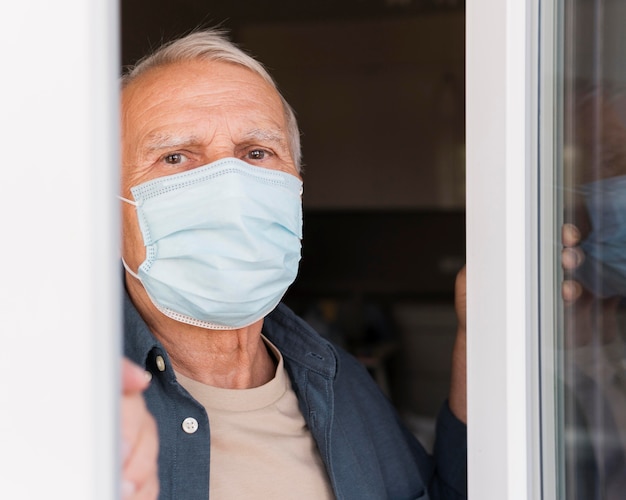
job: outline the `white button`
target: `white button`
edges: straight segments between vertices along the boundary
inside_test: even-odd
[[[166,367],[164,359],[161,355],[157,355],[159,356],[156,356],[156,365],[159,371],[161,372],[165,371]]]
[[[188,434],[192,434],[196,432],[198,428],[198,423],[196,419],[192,417],[188,417],[183,421],[182,426],[183,430]]]

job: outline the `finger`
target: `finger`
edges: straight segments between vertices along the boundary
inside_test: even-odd
[[[143,484],[139,486],[131,482],[125,481],[122,487],[122,500],[155,500],[158,498],[159,490],[159,486],[158,475],[155,473],[147,480]]]
[[[120,412],[121,410],[121,429],[122,445],[123,463],[126,464],[135,452],[142,430],[142,426],[146,417],[147,410],[141,394],[136,393],[129,395],[123,395],[121,399]]]
[[[143,391],[148,387],[150,378],[151,377],[150,373],[146,371],[126,358],[122,359],[122,389],[124,393],[130,393]]]
[[[122,487],[122,500],[154,500],[158,499],[159,489],[158,471],[156,469],[140,484],[136,484],[131,481],[124,481]]]
[[[575,248],[567,247],[562,250],[561,255],[561,261],[563,269],[568,270],[574,270],[580,266],[583,262],[585,257],[583,251],[579,248]]]
[[[151,498],[145,493],[153,490],[155,483],[158,487],[158,470],[157,466],[158,444],[156,425],[153,419],[144,407],[144,413],[137,431],[131,453],[124,465],[123,470],[123,491],[128,498],[136,499]]]
[[[159,485],[158,478],[156,475],[149,480],[145,482],[140,489],[133,489],[133,492],[127,496],[121,497],[125,500],[155,500],[158,498],[159,490]]]
[[[581,234],[577,226],[570,223],[565,223],[562,227],[562,242],[565,247],[573,247],[579,244],[581,239]]]
[[[137,490],[137,488],[136,484],[132,481],[127,480],[123,480],[121,489],[122,497],[124,500],[128,500],[132,499],[135,494]]]
[[[464,330],[466,329],[466,285],[466,266],[464,266],[457,274],[455,282],[455,307],[459,329]]]
[[[583,288],[577,281],[573,280],[565,280],[562,284],[562,295],[564,302],[568,303],[572,303],[577,300],[581,296],[583,292]]]

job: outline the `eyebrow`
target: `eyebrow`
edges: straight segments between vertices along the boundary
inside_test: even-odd
[[[247,142],[257,141],[264,142],[269,142],[277,144],[284,148],[288,148],[288,143],[286,139],[284,134],[280,130],[268,129],[253,129],[247,133],[243,136],[243,140]]]
[[[145,150],[149,152],[155,152],[170,149],[177,149],[183,147],[202,144],[202,139],[197,136],[179,135],[156,132],[147,136],[145,144]],[[241,142],[252,142],[271,143],[276,144],[282,148],[289,149],[288,142],[282,132],[278,129],[252,129],[243,135]]]
[[[165,149],[176,149],[185,146],[201,144],[201,140],[196,136],[182,136],[160,133],[149,134],[145,145],[145,149],[150,152],[159,151]]]

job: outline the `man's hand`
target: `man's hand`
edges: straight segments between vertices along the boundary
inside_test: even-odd
[[[122,386],[121,419],[123,463],[122,478],[122,495],[124,500],[153,500],[157,498],[159,490],[157,456],[158,458],[158,438],[156,424],[152,416],[148,411],[141,393],[149,386],[149,380],[143,370],[126,359],[123,359],[122,372]]]
[[[577,227],[569,223],[565,223],[562,228],[562,237],[563,249],[561,255],[561,260],[563,268],[567,276],[577,269],[581,265],[584,260],[584,254],[578,246],[580,244],[581,236],[580,232]],[[583,293],[583,289],[580,283],[572,279],[566,278],[562,284],[562,296],[566,305],[572,305]]]
[[[612,341],[617,335],[618,330],[617,319],[617,313],[620,297],[613,297],[604,299],[596,297],[579,282],[573,278],[575,270],[584,263],[585,255],[579,245],[582,239],[581,233],[575,225],[567,223],[562,226],[562,237],[563,249],[561,255],[561,261],[565,276],[561,289],[565,308],[564,321],[564,348],[586,346],[592,341],[602,344]]]
[[[466,368],[467,364],[466,359],[467,352],[466,341],[466,269],[464,266],[457,275],[455,285],[455,307],[457,318],[457,333],[452,358],[451,385],[449,399],[449,405],[451,410],[459,420],[467,424],[467,379]]]

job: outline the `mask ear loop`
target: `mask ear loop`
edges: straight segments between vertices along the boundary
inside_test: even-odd
[[[119,195],[117,195],[117,198],[122,201],[129,204],[134,206],[138,206],[138,203],[134,201],[123,197]]]
[[[131,270],[127,263],[125,261],[123,257],[121,259],[124,267],[127,272],[133,277],[139,281],[141,282],[141,279],[138,274]]]

